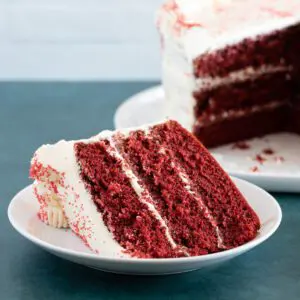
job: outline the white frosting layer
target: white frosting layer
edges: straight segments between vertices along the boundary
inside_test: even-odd
[[[276,73],[281,72],[289,72],[293,70],[293,67],[265,65],[255,70],[252,66],[245,69],[238,71],[231,72],[228,76],[224,78],[217,77],[211,78],[213,77],[196,78],[196,90],[199,90],[203,88],[215,88],[219,86],[226,85],[234,83],[241,82],[251,79],[254,80],[258,78],[263,75]]]
[[[270,110],[283,106],[287,106],[287,102],[281,101],[275,101],[262,105],[257,105],[253,106],[247,110],[243,109],[231,110],[229,110],[217,115],[210,115],[210,116],[209,120],[204,122],[197,120],[196,123],[197,126],[207,126],[211,124],[211,123],[220,122],[229,118],[240,118],[247,114],[247,115]]]

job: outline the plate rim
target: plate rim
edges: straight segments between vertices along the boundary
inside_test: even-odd
[[[147,97],[147,95],[151,95],[160,93],[160,94],[164,95],[163,85],[158,84],[151,87],[145,89],[133,95],[126,99],[118,106],[116,110],[113,118],[114,128],[118,129],[122,128],[119,123],[120,116],[124,108],[132,102],[138,101],[142,97]],[[300,180],[300,176],[295,174],[286,174],[282,175],[271,172],[265,171],[262,173],[257,172],[257,173],[250,172],[244,171],[231,171],[226,169],[226,172],[230,173],[233,177],[246,176],[252,179],[267,179],[269,178],[273,180],[278,180],[282,179],[287,180]]]
[[[36,245],[42,247],[42,248],[51,252],[74,256],[87,259],[102,261],[109,263],[141,264],[167,264],[180,263],[203,262],[229,257],[233,257],[252,249],[261,244],[271,237],[276,232],[280,225],[282,220],[282,210],[276,199],[268,192],[256,185],[245,180],[231,176],[230,176],[234,183],[239,182],[253,189],[256,189],[270,199],[273,203],[277,217],[274,224],[266,234],[238,247],[220,252],[200,256],[196,256],[177,258],[161,258],[157,259],[153,258],[140,258],[130,257],[118,258],[106,257],[93,253],[87,253],[57,246],[42,240],[29,233],[21,226],[19,226],[13,215],[13,208],[16,204],[20,195],[28,189],[32,188],[32,184],[29,185],[22,189],[13,197],[8,206],[7,212],[8,218],[11,224],[18,233]]]
[[[116,129],[120,129],[122,127],[117,123],[120,121],[118,121],[121,111],[128,105],[132,102],[133,102],[142,97],[146,94],[161,93],[164,95],[164,93],[162,85],[158,84],[151,87],[149,87],[134,94],[128,98],[123,101],[116,109],[114,114],[113,119],[114,128]]]

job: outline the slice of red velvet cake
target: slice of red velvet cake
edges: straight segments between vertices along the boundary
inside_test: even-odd
[[[299,124],[300,68],[300,0],[203,0],[168,0],[159,11],[158,26],[161,33],[163,45],[163,80],[166,97],[166,115],[179,121],[184,127],[193,132],[206,146],[210,147],[280,131],[290,131],[300,134]]]
[[[57,227],[69,227],[95,252],[108,256],[126,255],[147,258],[165,258],[201,255],[226,250],[243,244],[255,238],[260,227],[259,219],[229,177],[199,141],[175,121],[166,122],[139,128],[116,131],[105,131],[89,139],[74,141],[61,141],[53,145],[44,145],[37,150],[32,160],[30,175],[35,180],[34,191],[40,205],[39,218],[48,224]]]

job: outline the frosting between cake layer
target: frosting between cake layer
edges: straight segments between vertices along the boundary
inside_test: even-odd
[[[218,247],[222,249],[226,249],[227,247],[223,244],[223,239],[218,226],[215,219],[213,217],[208,208],[203,202],[200,196],[196,195],[196,194],[195,190],[194,192],[191,186],[191,182],[187,175],[185,174],[183,170],[180,170],[179,166],[172,163],[172,167],[176,170],[178,171],[178,175],[182,181],[185,185],[185,188],[187,192],[191,195],[196,198],[200,208],[204,213],[205,216],[209,221],[214,228],[216,232],[216,235],[218,239]]]
[[[245,69],[229,73],[227,77],[204,77],[196,79],[196,90],[206,89],[212,89],[220,86],[232,84],[233,83],[237,83],[249,80],[254,80],[258,78],[263,75],[276,73],[281,72],[289,72],[293,71],[293,66],[280,66],[265,65],[255,70],[252,66]]]
[[[173,249],[176,248],[177,245],[171,236],[169,229],[166,223],[151,202],[151,198],[152,198],[148,191],[139,183],[139,179],[138,178],[133,172],[125,160],[122,156],[117,149],[117,148],[113,139],[114,138],[109,138],[110,146],[111,146],[113,150],[108,150],[109,153],[113,156],[114,156],[121,161],[122,170],[126,175],[128,177],[133,188],[139,198],[140,201],[147,206],[149,210],[160,223],[163,228],[165,229],[165,233],[166,237]],[[146,135],[147,133],[147,129],[150,127],[147,127],[145,133]],[[127,132],[127,136],[129,134],[128,130]],[[188,255],[187,253],[184,254]]]
[[[248,114],[257,113],[263,111],[274,109],[281,106],[286,106],[288,103],[288,101],[284,102],[280,101],[274,101],[263,105],[256,105],[251,107],[247,109],[236,109],[229,110],[217,115],[210,115],[208,119],[203,120],[199,119],[195,121],[195,126],[200,126],[202,127],[207,126],[213,123],[220,122],[227,119],[232,118],[239,118],[243,116],[247,113]]]

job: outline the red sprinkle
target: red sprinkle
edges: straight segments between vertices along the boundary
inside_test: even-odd
[[[163,6],[166,11],[170,11],[174,13],[176,17],[176,21],[174,27],[174,28],[176,31],[176,32],[180,33],[182,28],[186,28],[189,29],[195,27],[201,27],[203,26],[199,23],[190,23],[186,20],[184,15],[179,11],[179,8],[176,2],[174,1],[172,1],[167,3]]]
[[[251,168],[250,171],[255,172],[259,172],[259,168],[256,166],[255,166]]]
[[[267,148],[262,151],[262,152],[267,155],[272,155],[276,152],[274,150],[270,148]]]
[[[273,8],[269,7],[262,7],[262,10],[266,11],[276,16],[284,18],[285,17],[289,17],[293,16],[291,12],[277,10]]]
[[[259,154],[257,155],[255,155],[257,156],[253,159],[262,165],[267,159],[262,156]]]
[[[277,156],[274,158],[276,162],[281,163],[285,161],[284,157],[280,156]]]
[[[250,149],[250,145],[248,143],[244,142],[240,141],[242,142],[239,142],[235,143],[232,147],[232,149],[236,149],[245,150]]]

